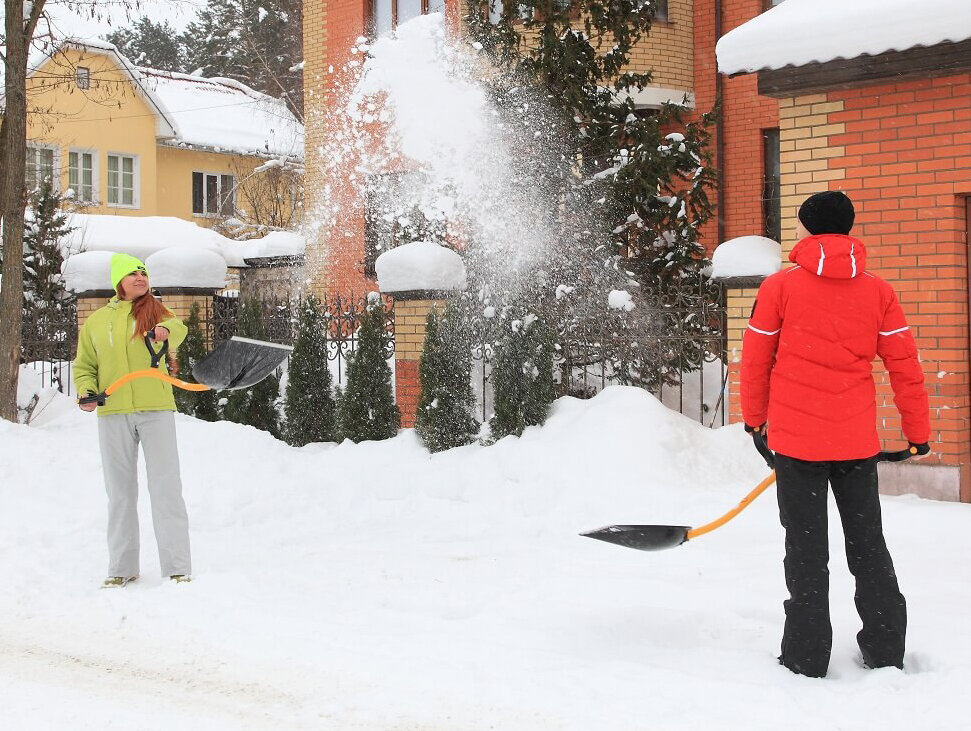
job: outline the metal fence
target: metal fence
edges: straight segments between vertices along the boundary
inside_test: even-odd
[[[668,407],[708,426],[720,426],[726,424],[725,393],[727,382],[727,329],[724,285],[702,277],[653,295],[641,293],[638,306],[644,310],[628,322],[618,322],[624,318],[562,318],[570,323],[557,336],[554,376],[558,396],[567,395],[589,399],[608,385],[635,385],[650,391]],[[481,418],[486,421],[492,414],[491,368],[496,349],[495,338],[489,327],[480,325],[476,330],[476,343],[473,349],[473,386],[481,408]]]
[[[609,385],[631,383],[653,392],[667,406],[711,427],[726,424],[725,389],[727,381],[725,289],[718,283],[707,280],[653,297],[644,297],[642,304],[651,314],[637,318],[637,329],[617,330],[609,320],[584,320],[570,328],[560,339],[554,364],[557,394],[589,398]],[[72,393],[71,366],[77,339],[77,306],[72,298],[53,308],[24,317],[22,362],[29,364],[40,377],[42,387],[54,387],[66,394]],[[359,321],[368,304],[366,296],[333,296],[319,303],[328,331],[328,361],[335,384],[344,384],[349,357],[356,350]],[[302,298],[265,298],[260,301],[260,318],[264,339],[287,345],[294,344]],[[199,316],[205,339],[210,348],[237,333],[240,299],[216,296],[207,301]],[[492,416],[491,366],[496,345],[487,328],[480,326],[473,352],[473,384],[484,421]],[[385,355],[390,361],[394,353],[394,301],[383,297],[388,316]]]

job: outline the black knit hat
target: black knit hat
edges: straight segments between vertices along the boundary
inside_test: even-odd
[[[814,235],[831,233],[836,234],[848,234],[853,226],[855,215],[853,204],[845,194],[839,191],[827,191],[812,195],[804,201],[798,212],[798,218],[809,232]]]

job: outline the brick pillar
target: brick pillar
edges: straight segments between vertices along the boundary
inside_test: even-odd
[[[396,401],[401,412],[401,425],[405,428],[414,427],[414,419],[420,394],[419,365],[425,338],[425,323],[428,313],[434,309],[439,312],[443,311],[446,304],[447,293],[414,292],[416,293],[394,293],[395,301],[395,383]]]
[[[747,326],[759,287],[764,278],[760,276],[724,278],[726,291],[727,363],[729,378],[725,396],[725,410],[728,415],[728,423],[736,423],[742,421],[742,416],[739,398],[739,382],[742,347],[742,339]]]

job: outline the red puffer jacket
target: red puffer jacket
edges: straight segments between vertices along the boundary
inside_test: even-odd
[[[741,403],[744,420],[750,427],[768,423],[769,448],[791,457],[811,461],[847,460],[871,457],[881,450],[876,427],[876,395],[870,364],[878,354],[888,370],[905,437],[914,444],[928,442],[930,433],[928,398],[915,342],[892,286],[865,270],[866,254],[862,241],[846,235],[824,234],[803,238],[788,257],[797,265],[770,276],[762,283],[743,341],[741,372]]]

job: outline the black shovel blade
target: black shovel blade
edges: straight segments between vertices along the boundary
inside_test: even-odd
[[[235,336],[230,339],[222,342],[216,349],[196,364],[193,369],[193,375],[196,381],[216,390],[236,390],[246,388],[256,384],[274,372],[284,362],[293,347]]]
[[[690,527],[686,526],[654,525],[611,525],[592,531],[580,534],[585,536],[626,547],[644,551],[655,551],[669,549],[680,545],[687,541]]]

